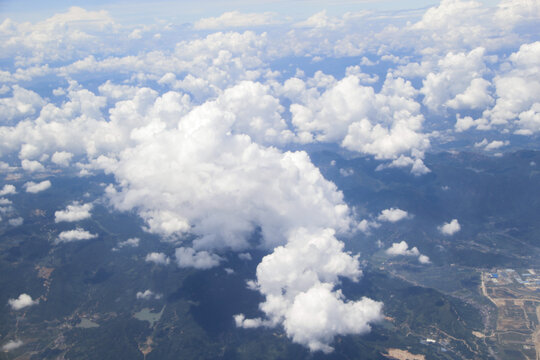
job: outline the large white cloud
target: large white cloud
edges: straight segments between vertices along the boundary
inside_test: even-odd
[[[295,341],[307,346],[313,351],[321,350],[325,352],[333,351],[330,344],[335,334],[360,334],[370,331],[370,323],[382,320],[382,303],[365,298],[357,301],[346,301],[339,290],[333,290],[340,277],[346,277],[357,282],[362,273],[359,269],[358,256],[353,256],[343,250],[344,244],[336,239],[332,229],[320,229],[312,231],[301,228],[292,232],[286,245],[275,248],[272,254],[265,256],[257,268],[257,279],[254,285],[266,298],[259,308],[266,314],[267,319],[246,319],[241,313],[235,317],[237,326],[249,328],[259,326],[271,326],[282,323],[288,335]]]
[[[356,75],[349,75],[339,81],[329,84],[328,88],[321,94],[313,89],[307,90],[300,80],[295,80],[299,95],[295,95],[301,102],[291,104],[292,122],[298,134],[298,141],[303,142],[319,141],[324,142],[337,142],[347,149],[367,154],[373,155],[378,159],[396,159],[401,155],[411,155],[421,161],[424,152],[429,146],[428,137],[421,132],[424,118],[420,112],[420,105],[414,99],[417,92],[408,81],[390,76],[386,79],[380,92],[376,93],[373,87],[360,85],[360,78]],[[284,84],[290,87],[293,83]]]
[[[515,122],[516,132],[520,134],[527,135],[540,131],[540,124],[538,121],[538,112],[540,105],[540,67],[539,63],[540,55],[540,42],[521,45],[519,51],[512,54],[509,58],[509,63],[506,65],[509,70],[495,77],[494,82],[496,89],[496,102],[493,108],[484,111],[483,118],[488,119],[490,126],[500,126],[507,127],[507,124]]]

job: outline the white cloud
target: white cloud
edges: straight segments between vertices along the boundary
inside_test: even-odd
[[[16,194],[16,188],[14,185],[10,184],[5,184],[1,190],[0,191],[0,196],[2,196]]]
[[[51,182],[48,180],[44,180],[44,181],[37,183],[30,181],[31,182],[26,182],[23,186],[28,193],[37,193],[46,190],[51,187]]]
[[[23,345],[23,341],[21,340],[10,340],[2,346],[2,350],[5,352],[8,352],[16,349],[22,346]]]
[[[377,221],[371,221],[366,219],[362,219],[358,224],[357,226],[358,230],[359,230],[367,234],[369,234],[370,230],[373,228],[377,228],[381,226],[381,224],[376,222]]]
[[[73,154],[69,152],[63,151],[57,151],[56,153],[55,151],[51,158],[51,161],[57,165],[65,167],[69,166],[69,164],[73,156]]]
[[[219,264],[222,259],[218,256],[210,253],[206,251],[200,251],[196,252],[194,249],[190,248],[181,247],[176,249],[175,253],[176,261],[177,265],[182,268],[187,267],[193,267],[197,269],[208,269],[219,265]]]
[[[156,299],[160,299],[162,296],[162,294],[158,294],[148,289],[143,292],[137,292],[136,294],[136,298],[139,299],[148,300],[153,298]]]
[[[393,243],[391,247],[386,250],[386,253],[391,256],[396,256],[400,255],[409,256],[418,256],[421,254],[420,253],[416,246],[410,249],[409,250],[408,245],[405,241],[402,241],[398,243]]]
[[[8,220],[8,223],[12,226],[21,226],[23,224],[24,220],[22,217],[16,217],[18,218],[13,218]]]
[[[417,93],[410,83],[400,78],[387,77],[380,92],[376,93],[372,87],[360,85],[360,78],[356,75],[350,75],[329,85],[321,95],[313,88],[307,89],[300,79],[295,79],[297,89],[295,99],[302,99],[290,106],[293,124],[297,133],[297,141],[303,143],[316,142],[336,142],[348,150],[373,155],[378,159],[397,159],[400,155],[408,154],[421,161],[424,150],[429,147],[428,137],[421,132],[424,118],[420,112],[420,105],[414,99]]]
[[[36,93],[30,90],[25,89],[17,85],[13,85],[12,97],[0,98],[0,120],[4,123],[20,117],[30,116],[38,112],[38,111],[45,103],[44,99]]]
[[[16,299],[10,299],[8,300],[8,304],[10,305],[13,310],[19,310],[23,308],[35,305],[39,303],[39,299],[34,300],[27,294],[24,293],[19,295],[20,296]]]
[[[148,254],[145,258],[145,262],[152,262],[156,264],[162,265],[166,265],[170,263],[170,258],[163,253],[153,252]]]
[[[115,248],[113,248],[113,251],[116,251],[124,247],[138,247],[140,242],[140,239],[138,238],[130,238],[126,240],[119,242]]]
[[[194,23],[194,28],[198,30],[204,30],[225,28],[238,27],[253,27],[265,25],[269,25],[278,23],[275,13],[268,12],[264,13],[241,13],[237,11],[233,11],[229,12],[226,12],[218,17],[214,17],[204,18]]]
[[[24,159],[21,163],[22,167],[25,171],[32,172],[41,172],[45,171],[45,167],[39,162],[37,161]]]
[[[409,216],[408,212],[398,208],[391,208],[383,210],[382,210],[380,215],[376,218],[380,221],[385,221],[394,223],[395,222],[400,221],[400,220],[409,218]]]
[[[451,221],[442,225],[438,227],[439,231],[444,235],[446,235],[450,236],[460,231],[461,227],[457,219],[452,219]]]
[[[83,220],[91,217],[90,211],[92,210],[94,204],[89,203],[85,204],[81,204],[75,201],[73,204],[67,206],[65,210],[57,211],[55,213],[55,222],[57,223],[65,221],[66,222],[73,222]]]
[[[235,317],[236,324],[241,327],[272,326],[282,324],[288,334],[294,341],[309,347],[313,351],[329,352],[333,350],[330,344],[336,334],[361,334],[370,331],[370,323],[382,320],[382,303],[365,298],[357,301],[345,301],[340,290],[333,290],[340,277],[347,277],[354,281],[358,280],[361,275],[357,256],[353,256],[343,251],[344,244],[335,238],[333,230],[327,229],[311,232],[305,229],[299,229],[291,234],[287,245],[275,248],[272,254],[265,256],[257,268],[257,280],[254,286],[266,297],[260,308],[266,315],[267,319],[247,319],[241,314]]]
[[[467,53],[449,53],[437,63],[435,71],[428,74],[423,82],[423,86],[420,91],[424,96],[423,103],[431,110],[438,111],[444,108],[448,107],[456,109],[483,109],[494,101],[487,90],[491,83],[481,77],[487,72],[487,68],[484,62],[485,50],[482,46]]]
[[[396,256],[408,256],[417,257],[419,263],[424,264],[430,264],[431,262],[428,256],[421,254],[417,247],[409,248],[407,242],[401,241],[402,242],[392,244],[391,247],[385,250],[386,254],[393,257]]]
[[[74,230],[72,230],[64,231],[60,233],[56,241],[54,242],[57,244],[61,243],[65,243],[77,241],[82,241],[97,238],[98,235],[94,234],[91,233],[85,230],[78,228]]]

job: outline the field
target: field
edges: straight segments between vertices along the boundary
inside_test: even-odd
[[[536,360],[540,359],[540,329],[539,325],[540,317],[540,284],[536,269],[517,271],[513,269],[501,269],[490,272],[482,272],[481,284],[482,292],[497,308],[497,324],[495,330],[485,338],[493,342],[501,359],[525,359]]]

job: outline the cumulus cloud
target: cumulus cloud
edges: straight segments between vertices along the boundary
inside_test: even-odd
[[[393,243],[391,247],[386,250],[386,254],[393,256],[403,255],[408,256],[418,256],[421,254],[420,253],[416,246],[410,249],[409,250],[408,245],[405,241],[402,241],[398,243]]]
[[[56,244],[61,243],[65,243],[77,241],[82,241],[97,238],[98,235],[89,232],[80,228],[78,228],[74,230],[70,230],[61,232],[55,242]]]
[[[429,264],[430,260],[428,256],[421,254],[417,247],[410,248],[406,241],[402,241],[398,243],[393,243],[390,248],[386,249],[385,252],[390,256],[407,256],[418,257],[418,261],[422,264]]]
[[[333,351],[330,344],[335,334],[360,334],[370,331],[370,324],[382,320],[382,303],[365,298],[355,301],[346,301],[340,291],[334,289],[340,277],[346,277],[357,282],[361,274],[357,257],[343,251],[344,244],[334,237],[334,231],[330,229],[321,229],[314,232],[301,228],[292,233],[286,245],[275,248],[272,254],[265,256],[257,268],[257,279],[254,285],[266,298],[259,308],[266,314],[266,319],[247,319],[241,314],[235,317],[237,326],[247,327],[283,325],[288,335],[295,341],[308,347],[313,351],[321,350],[325,352]]]
[[[507,70],[496,76],[493,81],[496,89],[496,99],[495,104],[492,108],[486,109],[481,116],[493,127],[512,125],[517,128],[515,132],[522,135],[530,135],[540,131],[540,124],[537,120],[540,101],[540,66],[537,61],[540,56],[540,42],[521,45],[518,51],[510,55],[509,60],[506,66]]]
[[[453,136],[470,129],[494,129],[528,136],[540,130],[538,91],[538,44],[512,31],[530,26],[538,18],[537,5],[524,1],[502,1],[498,7],[488,7],[473,1],[445,0],[401,27],[386,15],[367,17],[365,12],[334,16],[322,11],[301,22],[278,28],[270,26],[259,32],[218,32],[194,31],[195,38],[184,38],[176,44],[151,36],[149,27],[119,27],[106,12],[73,8],[37,23],[18,23],[6,19],[0,26],[0,57],[13,62],[13,69],[0,72],[0,95],[0,154],[14,154],[26,171],[43,171],[47,161],[61,167],[75,165],[82,175],[102,170],[117,180],[105,192],[115,209],[135,212],[144,220],[145,230],[169,240],[193,234],[193,243],[176,249],[174,261],[180,266],[208,268],[225,261],[225,251],[239,251],[241,259],[250,260],[249,250],[255,246],[270,252],[259,265],[251,288],[263,294],[262,318],[250,319],[239,313],[234,320],[241,327],[282,326],[291,339],[314,350],[330,351],[335,334],[361,334],[382,317],[382,303],[368,299],[347,300],[338,289],[341,277],[357,281],[361,276],[358,257],[346,251],[338,236],[356,229],[366,232],[380,225],[378,221],[397,221],[408,216],[406,211],[390,208],[376,219],[355,222],[340,190],[323,176],[305,151],[287,151],[311,143],[334,143],[349,151],[372,156],[381,163],[376,169],[408,168],[416,177],[430,172],[423,159],[432,139],[438,140],[446,134],[444,121],[425,117],[425,111],[457,115]],[[332,75],[298,68],[293,78],[286,67],[280,68],[275,60],[295,58],[319,61],[329,57],[364,56],[358,63]],[[230,12],[194,23],[193,30],[270,25],[278,22],[277,15]],[[106,81],[91,91],[73,80],[53,91],[54,102],[16,83],[48,74],[68,79],[83,79],[89,74],[118,81]],[[72,204],[73,209],[59,211],[59,219],[90,215],[84,204]],[[394,251],[418,258],[419,263],[429,263],[429,258],[398,242]],[[62,233],[68,242],[97,236],[79,229]],[[146,255],[146,261],[167,265],[171,259],[161,252]],[[30,193],[52,186],[48,180],[38,184],[30,182],[23,187]],[[387,76],[364,71],[377,63],[390,67]],[[481,146],[489,151],[506,144],[502,135],[500,140],[488,140]],[[173,39],[174,26],[157,25],[164,38]],[[138,238],[119,242],[115,249],[138,245]],[[133,44],[148,42],[150,50],[133,51]],[[260,234],[260,245],[249,242],[255,232]],[[341,175],[351,175],[349,169],[341,169]],[[0,163],[1,169],[12,169],[5,163]]]
[[[32,172],[41,172],[45,171],[45,167],[39,162],[34,160],[29,160],[25,159],[21,161],[21,166],[25,171]]]
[[[130,238],[126,240],[119,242],[115,248],[113,248],[113,251],[116,251],[124,247],[138,247],[140,242],[140,239],[138,238]]]
[[[488,91],[490,83],[481,77],[488,71],[484,61],[485,54],[485,48],[479,47],[467,53],[449,53],[442,59],[437,62],[436,70],[428,74],[423,82],[423,86],[420,91],[424,96],[423,103],[429,108],[436,111],[441,110],[441,108],[448,107],[456,109],[483,109],[493,101]]]
[[[12,89],[12,96],[10,97],[0,98],[0,120],[4,123],[11,120],[27,116],[30,116],[38,112],[39,109],[46,104],[45,100],[35,92],[16,85],[14,85]]]
[[[154,292],[148,289],[143,292],[137,292],[136,294],[136,298],[138,299],[149,300],[153,298],[156,299],[160,299],[162,296],[162,294],[157,294]]]
[[[8,223],[12,226],[19,226],[23,224],[24,220],[22,217],[16,217],[18,218],[13,218],[8,220]]]
[[[16,188],[14,185],[10,184],[5,184],[1,190],[0,188],[0,196],[2,196],[16,194]]]
[[[57,165],[65,167],[69,166],[71,160],[73,156],[73,154],[69,152],[63,151],[57,151],[56,153],[55,151],[51,158],[51,161]]]
[[[72,204],[67,206],[65,210],[57,211],[55,213],[55,223],[64,222],[73,222],[83,220],[91,217],[90,211],[91,211],[94,205],[90,203],[84,204],[80,204],[79,202],[75,202]]]
[[[375,221],[368,220],[366,219],[362,219],[357,225],[357,229],[367,234],[369,234],[370,230],[373,228],[377,228],[381,226],[381,224]]]
[[[52,183],[48,180],[44,180],[44,181],[37,183],[30,181],[31,182],[26,182],[23,186],[28,193],[37,193],[46,190],[51,187]]]
[[[407,211],[397,208],[391,208],[383,210],[382,210],[380,214],[377,218],[380,221],[385,221],[394,223],[395,222],[400,221],[400,220],[409,218],[410,216]]]
[[[222,259],[218,256],[210,253],[206,251],[201,251],[197,252],[191,248],[180,247],[176,249],[175,253],[176,261],[177,265],[182,268],[187,267],[193,267],[197,269],[208,269],[219,265],[219,264]]]
[[[380,92],[376,93],[372,87],[361,85],[359,75],[349,75],[339,81],[330,83],[322,94],[306,87],[299,79],[295,80],[299,101],[291,105],[292,121],[297,133],[297,141],[304,143],[315,142],[338,142],[346,149],[372,155],[379,159],[396,159],[401,155],[409,155],[422,162],[423,153],[429,146],[428,137],[422,133],[423,116],[420,112],[420,106],[415,99],[417,92],[410,83],[401,78],[387,77]]]
[[[166,265],[170,263],[170,259],[166,254],[157,252],[153,252],[146,255],[145,260],[146,262],[150,262],[161,265]]]
[[[438,227],[439,231],[444,235],[450,236],[460,231],[461,227],[457,219],[453,219],[449,222],[445,223],[442,225]]]
[[[8,304],[10,305],[13,310],[19,310],[23,308],[35,305],[39,303],[39,299],[33,300],[32,299],[30,295],[24,293],[19,295],[20,296],[16,299],[10,299],[8,300]]]
[[[2,350],[5,352],[9,352],[18,348],[22,346],[23,345],[23,341],[21,340],[10,340],[2,346]]]

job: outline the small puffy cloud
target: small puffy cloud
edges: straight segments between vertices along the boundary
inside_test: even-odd
[[[268,12],[262,13],[241,13],[237,11],[233,11],[229,12],[226,12],[218,17],[214,17],[204,18],[198,21],[194,24],[194,28],[198,30],[206,30],[223,28],[242,27],[253,27],[265,25],[269,25],[278,23],[275,17],[275,13]]]
[[[69,152],[63,151],[56,151],[52,156],[51,161],[57,165],[61,166],[66,167],[68,166],[73,156],[73,154]]]
[[[4,352],[8,352],[16,349],[22,346],[23,345],[23,341],[19,340],[10,340],[2,346],[2,349]]]
[[[146,262],[150,262],[161,265],[166,265],[170,263],[170,260],[168,256],[163,253],[155,252],[153,252],[146,255],[145,260]]]
[[[430,260],[428,256],[421,254],[417,247],[409,248],[407,242],[403,241],[397,243],[393,243],[391,247],[385,250],[386,254],[393,257],[396,256],[407,256],[418,257],[418,261],[422,264],[429,264]]]
[[[389,208],[391,209],[386,209],[381,211],[381,214],[376,218],[380,221],[385,221],[394,223],[403,219],[406,219],[410,217],[408,213],[408,212],[398,208]]]
[[[44,181],[37,183],[30,181],[31,182],[26,182],[23,186],[28,193],[37,193],[45,190],[51,187],[52,183],[48,180],[44,180]]]
[[[98,235],[89,232],[80,228],[78,228],[74,230],[65,231],[61,232],[55,242],[56,244],[61,243],[65,243],[69,242],[89,240],[92,239],[97,238]]]
[[[488,151],[498,149],[505,146],[509,145],[509,141],[504,141],[494,140],[485,146],[485,150]]]
[[[407,242],[403,241],[399,242],[401,243],[393,243],[392,246],[385,251],[388,255],[393,256],[397,256],[401,255],[406,256],[418,256],[421,254],[420,253],[416,246],[410,249],[409,250]]]
[[[65,210],[57,211],[55,213],[55,223],[64,222],[73,222],[83,220],[91,217],[90,211],[91,211],[94,205],[90,203],[84,204],[79,204],[77,201],[72,204],[67,206]]]
[[[16,188],[14,185],[10,184],[5,184],[1,190],[0,188],[0,196],[2,196],[16,194]]]
[[[381,224],[375,221],[368,220],[366,219],[362,219],[358,224],[356,228],[364,233],[369,234],[370,230],[373,228],[377,228],[381,226]]]
[[[16,217],[18,218],[13,218],[8,220],[8,223],[12,226],[19,226],[23,224],[24,220],[22,217]]]
[[[208,269],[219,265],[221,258],[215,254],[210,253],[206,251],[199,251],[197,252],[192,248],[181,247],[176,249],[175,253],[176,261],[177,265],[182,268],[187,267],[193,267],[197,269]]]
[[[10,299],[8,300],[8,304],[10,305],[13,310],[19,310],[23,308],[35,305],[39,303],[39,299],[33,300],[32,299],[30,295],[23,293],[16,299]]]
[[[124,247],[138,247],[140,242],[140,239],[138,238],[130,238],[126,240],[119,242],[115,248],[113,248],[113,251],[116,251]]]
[[[473,145],[478,148],[482,148],[483,147],[485,151],[489,151],[498,149],[505,146],[509,145],[511,143],[507,140],[503,141],[498,140],[494,140],[490,142],[485,138],[480,142],[478,142]]]
[[[158,294],[148,289],[143,292],[137,292],[136,294],[136,298],[139,299],[148,300],[153,298],[156,299],[160,299],[162,296],[162,294]]]
[[[23,170],[30,172],[41,172],[45,171],[45,167],[38,161],[32,160],[23,159],[21,163]]]
[[[424,255],[420,255],[418,258],[418,261],[422,264],[427,264],[431,263],[431,262],[428,256]]]
[[[439,231],[444,235],[448,235],[449,236],[454,234],[460,231],[461,227],[457,219],[453,219],[453,220],[438,227]]]
[[[344,177],[348,177],[354,174],[354,170],[350,168],[344,169],[345,168],[340,168],[339,171],[340,175],[342,175]]]

